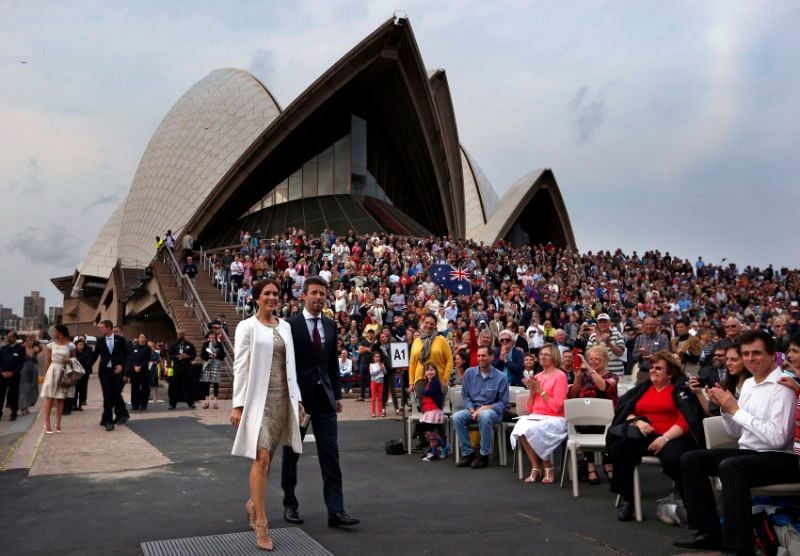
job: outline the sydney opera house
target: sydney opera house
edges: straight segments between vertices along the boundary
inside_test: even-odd
[[[153,260],[155,238],[171,228],[177,237],[188,232],[208,251],[238,243],[239,231],[260,229],[265,237],[283,233],[289,227],[298,227],[315,234],[326,228],[345,234],[350,228],[360,234],[379,231],[408,236],[446,235],[490,243],[505,238],[518,244],[550,242],[558,246],[576,246],[567,212],[552,170],[540,169],[523,176],[500,198],[459,139],[447,76],[443,69],[426,70],[408,19],[394,18],[381,25],[318,78],[288,106],[283,109],[262,82],[243,70],[226,68],[213,71],[190,88],[166,114],[146,148],[127,195],[105,224],[87,255],[71,275],[52,280],[65,295],[64,323],[92,323],[103,318],[134,325],[142,319],[165,315],[162,296],[146,291],[147,268]]]

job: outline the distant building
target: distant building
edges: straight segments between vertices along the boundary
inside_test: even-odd
[[[50,306],[48,310],[48,324],[51,326],[62,323],[63,307]]]
[[[31,328],[35,328],[43,324],[44,324],[46,314],[45,309],[46,299],[40,295],[40,291],[31,291],[30,295],[24,297],[23,314],[23,319],[28,322],[38,323]]]

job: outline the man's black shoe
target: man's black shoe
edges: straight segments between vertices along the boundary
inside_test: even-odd
[[[16,421],[17,419],[17,415],[16,413],[12,413],[10,417],[10,421]]]
[[[728,549],[720,551],[720,556],[755,556],[756,553],[752,550],[726,550]]]
[[[462,458],[456,465],[456,467],[468,467],[472,464],[475,459],[475,454],[474,452],[470,454],[462,457]]]
[[[470,466],[473,469],[480,469],[488,466],[488,457],[481,454],[477,454],[472,462]]]
[[[83,411],[83,408],[81,407],[76,407],[75,406],[74,411]]]
[[[300,517],[297,509],[293,508],[285,507],[284,510],[284,517],[285,521],[295,524],[303,524],[304,520]]]
[[[339,512],[335,514],[330,514],[328,517],[328,527],[343,527],[353,526],[358,524],[361,522],[359,520],[351,517],[345,512]]]
[[[635,510],[633,504],[629,502],[624,502],[622,506],[618,511],[617,516],[619,521],[629,521],[634,518]]]
[[[196,408],[195,404],[189,404],[189,408],[192,409],[196,409]]]
[[[170,410],[175,410],[177,406],[171,405],[167,408]]]
[[[116,424],[124,425],[130,419],[130,415],[127,415],[127,414],[120,417],[116,420]]]
[[[106,423],[105,425],[106,431],[110,431],[109,432],[114,430],[114,423]]]
[[[683,548],[697,549],[718,550],[723,549],[721,537],[698,531],[696,532],[677,539],[672,542],[673,545]]]

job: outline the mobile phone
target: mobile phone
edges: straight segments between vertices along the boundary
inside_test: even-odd
[[[574,371],[576,371],[581,368],[582,363],[581,358],[581,353],[579,348],[573,348],[573,364],[572,366]]]
[[[709,387],[714,386],[712,383],[710,378],[706,377],[697,377],[698,382],[698,386],[703,387]]]

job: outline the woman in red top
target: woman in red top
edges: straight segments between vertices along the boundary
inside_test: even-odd
[[[675,483],[682,495],[682,483],[680,459],[684,452],[697,449],[704,444],[702,429],[703,410],[690,390],[686,378],[682,373],[680,364],[670,352],[660,351],[650,356],[652,365],[649,371],[650,381],[640,384],[620,399],[612,426],[625,423],[630,427],[636,427],[641,435],[628,434],[623,438],[609,434],[607,438],[607,447],[614,469],[610,489],[624,498],[625,502],[618,513],[618,520],[629,521],[633,516],[633,471],[644,455],[656,455],[661,462],[664,471]]]

